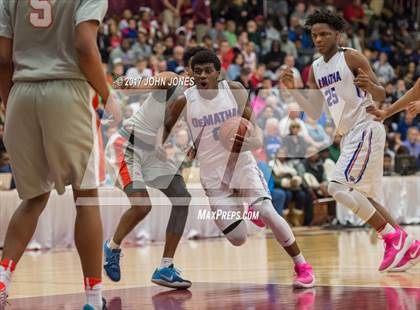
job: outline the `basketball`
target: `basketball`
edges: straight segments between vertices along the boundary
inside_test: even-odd
[[[233,144],[232,140],[236,134],[240,135],[241,137],[245,137],[250,135],[252,130],[253,130],[253,126],[251,122],[244,118],[240,117],[234,117],[225,121],[220,128],[219,135],[219,139],[222,144],[224,148],[230,151],[236,151],[232,150]]]

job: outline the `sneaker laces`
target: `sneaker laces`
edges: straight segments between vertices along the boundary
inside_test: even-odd
[[[302,274],[309,275],[311,274],[312,268],[309,264],[305,263],[297,265],[296,266],[296,271],[298,274]]]
[[[124,256],[122,252],[121,251],[119,252],[110,252],[113,253],[109,256],[108,261],[112,267],[115,263],[116,264],[118,265],[120,260],[121,259],[119,258]]]

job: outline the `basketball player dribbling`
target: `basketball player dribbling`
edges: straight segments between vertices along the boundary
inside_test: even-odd
[[[315,286],[315,279],[312,268],[305,260],[298,247],[294,236],[288,224],[274,209],[266,182],[253,157],[250,150],[259,147],[262,143],[262,132],[251,117],[252,111],[248,101],[248,93],[240,83],[223,81],[218,81],[221,65],[217,55],[210,51],[203,51],[196,54],[192,59],[191,66],[192,73],[196,86],[190,88],[170,106],[165,123],[168,133],[180,117],[185,117],[197,147],[196,152],[197,158],[200,163],[200,178],[213,212],[221,211],[243,213],[243,203],[253,207],[254,211],[258,212],[261,219],[273,232],[277,241],[293,259],[296,273],[293,284],[296,288],[307,288]],[[218,137],[217,133],[223,122],[230,118],[240,115],[251,121],[256,129],[252,131],[250,137],[245,140],[238,136],[235,143],[243,144],[241,150],[236,161],[232,166],[229,160],[231,153],[225,149]],[[216,217],[215,223],[232,245],[239,246],[247,240],[247,229],[245,221],[241,218]],[[226,179],[225,170],[234,167],[229,173],[230,177]]]
[[[11,0],[0,0],[0,73],[1,97],[7,106],[4,142],[9,153],[19,196],[23,201],[9,223],[0,264],[0,308],[4,307],[13,272],[36,228],[38,219],[46,205],[51,191],[55,188],[60,195],[71,184],[76,205],[75,242],[82,265],[86,295],[85,310],[104,309],[105,305],[102,295],[102,225],[97,202],[99,179],[95,112],[92,107],[93,88],[107,102],[110,94],[96,41],[98,28],[107,10],[107,0],[42,1],[38,0],[19,1]],[[78,198],[88,198],[96,202],[94,206],[78,202]],[[115,105],[108,102],[105,109],[111,113]]]
[[[379,271],[401,271],[409,269],[417,262],[420,255],[419,243],[398,226],[391,216],[378,202],[382,189],[383,154],[386,134],[383,124],[374,120],[372,116],[365,111],[366,105],[373,104],[373,100],[382,101],[385,96],[385,90],[379,84],[366,58],[359,51],[338,47],[339,37],[345,26],[344,20],[328,11],[319,10],[307,17],[306,26],[310,28],[312,38],[316,48],[322,56],[313,62],[309,76],[308,84],[310,89],[318,89],[317,94],[307,100],[300,96],[297,91],[292,92],[299,105],[311,118],[318,119],[323,110],[324,98],[336,126],[337,133],[343,136],[341,143],[341,151],[332,180],[329,184],[328,190],[335,200],[350,209],[363,220],[372,226],[382,238],[385,244],[385,250],[384,257],[379,267]],[[285,68],[281,74],[282,83],[289,89],[294,89],[293,74],[290,68]]]

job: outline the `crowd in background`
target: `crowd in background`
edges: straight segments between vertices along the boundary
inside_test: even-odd
[[[293,68],[296,88],[306,88],[310,64],[319,56],[314,49],[310,34],[304,27],[305,18],[316,9],[323,7],[342,15],[347,22],[347,29],[341,37],[340,45],[357,49],[367,57],[379,80],[386,90],[386,100],[380,104],[384,108],[396,101],[409,89],[420,76],[420,36],[416,1],[384,0],[325,1],[261,0],[158,0],[154,1],[138,0],[109,0],[109,11],[98,37],[98,45],[110,83],[120,76],[149,77],[168,70],[180,74],[186,70],[182,55],[186,48],[201,45],[216,52],[222,64],[221,79],[238,81],[251,92],[251,102],[259,126],[264,130],[264,148],[254,152],[262,170],[267,172],[267,179],[279,212],[292,200],[296,202],[297,209],[303,209],[315,199],[327,196],[325,185],[340,151],[340,137],[334,135],[334,126],[325,113],[320,120],[312,120],[301,113],[295,103],[283,92],[279,77],[281,65],[286,65]],[[385,121],[387,136],[384,163],[384,174],[410,173],[394,169],[400,155],[411,155],[414,159],[414,173],[420,169],[420,116],[412,119],[402,112]],[[194,163],[184,159],[185,150],[191,142],[185,126],[179,126],[168,153],[182,161],[182,168],[194,168]],[[135,105],[126,107],[124,117],[130,117],[136,110]],[[107,128],[104,133],[106,140],[116,128]]]

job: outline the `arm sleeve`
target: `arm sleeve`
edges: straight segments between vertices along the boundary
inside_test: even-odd
[[[10,9],[9,7],[10,3],[13,3],[13,1],[5,0],[0,0],[0,36],[12,39],[13,38],[13,34],[12,23],[10,15]]]
[[[76,15],[76,26],[83,22],[92,20],[97,21],[100,25],[107,11],[108,7],[108,0],[82,0],[77,10]]]

